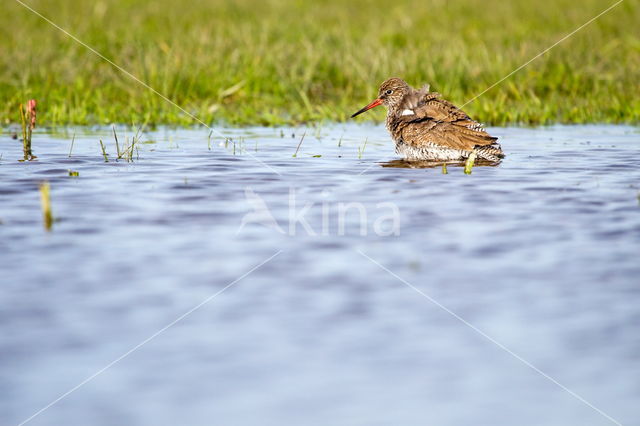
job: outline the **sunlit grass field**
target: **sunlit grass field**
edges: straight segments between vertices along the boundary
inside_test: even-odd
[[[30,6],[206,123],[278,125],[314,121],[342,121],[374,97],[379,83],[387,77],[398,76],[417,86],[427,83],[460,106],[611,5],[614,0],[556,0],[549,2],[489,0],[372,0],[228,0],[151,0],[22,0]],[[521,124],[611,122],[640,122],[640,7],[638,1],[626,0],[612,10],[465,107],[474,118],[492,125]],[[18,103],[33,97],[39,101],[39,121],[50,125],[123,123],[198,124],[195,120],[13,0],[4,0],[0,17],[0,114],[3,124],[19,121]],[[381,108],[359,119],[379,120],[385,115]]]

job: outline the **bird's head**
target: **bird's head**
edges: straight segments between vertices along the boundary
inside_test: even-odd
[[[384,105],[389,108],[393,108],[399,105],[403,99],[411,90],[410,86],[403,80],[399,78],[389,78],[381,84],[378,93],[378,97],[372,102],[352,115],[352,118],[368,110],[380,105]]]

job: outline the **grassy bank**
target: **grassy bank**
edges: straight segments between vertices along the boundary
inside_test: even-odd
[[[318,120],[343,120],[374,96],[379,83],[389,76],[400,76],[416,86],[427,82],[455,103],[462,104],[612,4],[614,0],[558,0],[551,2],[489,0],[373,1],[358,0],[292,1],[256,0],[213,1],[135,0],[23,0],[37,10],[204,121],[237,124],[279,124]],[[636,1],[628,0],[464,108],[474,117],[489,124],[528,123],[640,122],[640,7]],[[0,112],[3,123],[18,122],[17,103],[33,97],[39,100],[39,119],[46,124],[103,124],[111,121],[192,124],[193,120],[12,0],[4,1],[0,29]],[[380,120],[385,112],[377,111],[367,118]]]

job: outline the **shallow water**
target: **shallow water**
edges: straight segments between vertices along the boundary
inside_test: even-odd
[[[20,164],[21,146],[6,130],[0,137],[0,395],[1,424],[19,424],[77,385],[81,386],[30,420],[29,424],[352,425],[614,425],[605,414],[627,426],[640,418],[640,290],[640,133],[634,127],[612,126],[490,129],[501,138],[507,157],[499,167],[477,167],[467,176],[461,167],[411,168],[383,167],[396,158],[382,126],[337,126],[318,130],[308,129],[296,158],[292,156],[305,129],[246,129],[225,131],[239,142],[223,145],[215,138],[209,151],[206,130],[166,129],[146,133],[134,162],[114,161],[115,146],[109,129],[78,129],[72,156],[68,157],[71,134],[36,133],[33,142],[38,161]],[[55,222],[51,233],[43,229],[37,184],[50,181]],[[104,163],[98,141],[104,139],[112,161]]]

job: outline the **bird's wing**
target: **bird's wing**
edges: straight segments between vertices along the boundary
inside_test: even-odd
[[[413,109],[416,118],[431,118],[437,121],[447,122],[465,128],[486,133],[482,125],[472,119],[463,111],[448,101],[441,98],[441,94],[434,92],[425,92],[421,90],[416,92],[420,99],[414,104],[416,105]]]
[[[413,116],[404,116],[399,118],[397,129],[400,130],[400,135],[404,143],[412,146],[419,147],[425,144],[433,144],[447,148],[471,151],[476,147],[496,144],[497,138],[491,136],[483,131],[474,130],[446,121],[440,121],[430,118],[417,118]]]

